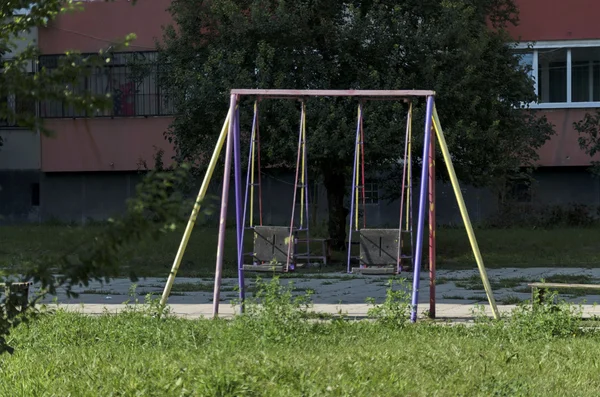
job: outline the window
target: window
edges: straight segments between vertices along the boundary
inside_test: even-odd
[[[507,197],[510,201],[514,202],[523,203],[531,203],[533,197],[532,190],[532,185],[530,180],[522,179],[516,179],[508,182],[507,187]]]
[[[89,75],[81,78],[79,84],[71,89],[76,93],[88,92],[98,95],[109,94],[112,99],[112,108],[98,111],[92,116],[124,117],[169,115],[175,113],[172,104],[169,100],[168,96],[159,84],[159,67],[156,62],[157,52],[137,52],[135,53],[116,53],[111,56],[110,62],[101,67],[94,68]],[[91,115],[57,101],[43,101],[40,105],[40,116],[46,118],[86,117]],[[57,67],[61,55],[47,55],[40,57],[40,67],[51,69]]]
[[[540,103],[562,103],[567,102],[567,51],[563,49],[538,51],[538,71],[536,80],[538,83],[538,99]]]
[[[589,41],[538,42],[532,49],[526,49],[525,45],[519,45],[517,52],[521,66],[529,67],[539,101],[531,106],[535,108],[551,108],[600,107],[600,41]]]
[[[19,95],[11,94],[13,95],[6,95],[6,90],[5,90],[2,97],[0,97],[0,107],[9,114],[4,117],[0,117],[0,128],[11,128],[9,129],[19,128],[15,119],[14,114],[26,117],[36,114],[36,104],[34,100],[25,98],[19,93]],[[33,68],[32,64],[27,64],[26,72],[33,76]],[[0,65],[0,73],[4,72],[3,66]],[[2,59],[2,62],[10,62],[10,59]]]
[[[0,106],[8,109],[10,113],[17,114],[30,114],[28,115],[35,114],[35,102],[32,100],[25,100],[14,95],[10,95],[6,97],[0,98]],[[9,117],[7,118],[0,118],[0,128],[11,128],[9,129],[19,128],[14,117]]]
[[[379,184],[376,182],[365,182],[364,190],[365,196],[365,203],[368,204],[379,204]]]
[[[40,205],[40,184],[38,183],[33,183],[31,186],[31,205],[36,207]]]

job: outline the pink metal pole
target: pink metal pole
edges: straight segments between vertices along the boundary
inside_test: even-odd
[[[216,263],[215,283],[213,297],[213,317],[217,318],[218,316],[223,265],[226,224],[229,190],[232,157],[234,126],[237,115],[235,110],[237,95],[231,95],[230,104],[230,113],[232,116],[232,120],[230,120],[227,138],[224,173],[220,217]]]
[[[436,235],[435,196],[435,135],[432,130],[431,134],[429,156],[429,190],[428,194],[429,200],[429,272],[430,300],[429,317],[433,319],[436,317],[436,307],[435,303],[436,297],[435,287],[436,267]]]

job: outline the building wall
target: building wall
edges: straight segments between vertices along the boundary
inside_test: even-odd
[[[173,152],[172,146],[162,136],[172,121],[172,117],[134,116],[130,117],[77,118],[47,119],[47,126],[56,133],[53,138],[42,138],[42,168],[44,172],[136,171],[141,160],[152,166],[153,156],[158,148],[165,150],[164,162],[169,165]],[[108,47],[131,33],[135,33],[137,37],[129,47],[122,49],[129,51],[156,51],[156,42],[162,36],[162,26],[172,21],[166,7],[170,5],[170,0],[139,1],[134,7],[129,0],[117,0],[112,2],[85,2],[83,11],[60,15],[58,18],[39,30],[39,46],[42,53],[48,55],[61,54],[72,49],[85,53],[95,52]],[[156,96],[155,92],[147,93]]]
[[[600,48],[600,26],[596,21],[596,17],[600,11],[600,2],[585,0],[557,1],[537,0],[517,0],[520,21],[518,26],[509,28],[513,38],[524,43],[533,43],[535,47],[540,42],[556,44],[561,41],[560,48],[549,50],[545,54],[564,50],[572,46],[574,41],[580,41],[575,45],[592,45]],[[578,146],[578,134],[573,127],[573,123],[581,120],[587,112],[595,112],[596,108],[600,107],[600,102],[592,103],[573,102],[565,105],[548,103],[543,104],[544,109],[540,111],[540,115],[545,115],[550,122],[554,124],[556,133],[540,151],[540,166],[588,166],[592,160],[600,160],[600,155],[592,159]],[[596,55],[590,52],[590,62],[597,62]],[[534,71],[534,80],[538,78]]]
[[[3,126],[0,129],[0,137],[2,141],[0,148],[0,224],[19,222],[31,222],[39,220],[39,201],[40,155],[40,142],[38,133],[18,128]],[[3,58],[8,59],[12,58],[24,50],[27,46],[36,44],[38,39],[38,29],[34,28],[29,32],[21,32],[18,38],[12,41],[16,44],[16,49],[6,53]],[[29,72],[33,71],[33,63],[29,67]]]
[[[40,216],[42,221],[55,221],[72,222],[83,224],[91,220],[100,221],[123,213],[126,208],[126,200],[134,195],[136,186],[142,178],[141,174],[134,172],[100,172],[96,173],[82,172],[72,173],[63,172],[59,173],[44,173],[42,179],[42,189],[40,201]]]
[[[122,40],[128,34],[135,33],[137,37],[130,46],[130,51],[152,51],[156,49],[155,40],[162,38],[162,26],[171,23],[171,17],[167,9],[172,1],[168,0],[152,0],[138,1],[134,6],[130,0],[114,0],[110,2],[96,1],[82,3],[84,7],[83,11],[59,15],[58,18],[39,30],[39,46],[42,53],[47,54],[56,54],[75,49],[81,52],[96,52]]]
[[[553,0],[516,0],[520,13],[520,22],[518,26],[511,29],[514,37],[523,41],[558,40],[594,39],[600,38],[600,26],[597,22],[597,17],[600,12],[600,2],[587,0],[571,0],[567,1]]]
[[[46,120],[47,127],[56,133],[51,137],[43,137],[41,142],[42,156],[42,171],[47,172],[71,172],[80,171],[84,172],[101,171],[137,171],[141,160],[146,161],[150,168],[154,163],[153,158],[158,149],[164,149],[164,161],[168,165],[173,154],[173,147],[165,139],[163,135],[173,119],[166,117],[142,117],[130,118],[69,119],[50,119]]]
[[[40,170],[40,139],[39,134],[23,129],[0,129],[0,137],[2,140],[2,146],[0,146],[0,170]]]

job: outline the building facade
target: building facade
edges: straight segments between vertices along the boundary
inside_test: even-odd
[[[151,62],[156,56],[156,41],[161,39],[163,26],[172,22],[167,9],[171,0],[139,1],[134,8],[129,0],[116,0],[112,2],[85,2],[85,11],[63,15],[32,33],[29,40],[38,44],[42,54],[38,67],[55,68],[61,55],[73,49],[83,53],[93,53],[111,46],[130,33],[135,33],[137,37],[127,49],[118,53],[106,67],[83,79],[79,88],[99,94],[111,94],[113,106],[92,118],[59,103],[45,102],[39,104],[39,114],[56,134],[52,137],[41,136],[35,132],[19,130],[7,122],[0,125],[4,146],[0,148],[0,222],[57,220],[81,223],[104,219],[125,209],[125,200],[133,194],[145,164],[152,165],[154,155],[161,149],[167,162],[174,150],[163,136],[173,119],[174,110],[160,86],[158,66]],[[536,173],[536,182],[517,198],[523,203],[540,204],[582,203],[600,206],[600,184],[587,170],[591,160],[580,148],[573,123],[600,106],[600,26],[594,22],[594,9],[600,7],[583,0],[574,0],[547,7],[545,0],[518,0],[521,23],[510,31],[520,43],[516,50],[521,53],[523,61],[531,66],[539,101],[530,107],[541,110],[555,126],[556,134],[540,151],[540,168]],[[287,223],[291,207],[284,198],[293,196],[290,175],[266,175],[264,184],[265,201],[272,203],[264,217],[270,224]],[[398,203],[389,203],[381,198],[380,187],[374,181],[368,188],[367,216],[373,226],[391,224],[398,218]],[[489,191],[464,187],[467,204],[475,221],[482,221],[498,210],[497,198]],[[443,223],[458,223],[460,218],[449,186],[438,184],[438,220]],[[313,195],[314,215],[320,222],[326,219],[326,198],[323,187],[317,186]],[[146,69],[141,73],[132,64]]]

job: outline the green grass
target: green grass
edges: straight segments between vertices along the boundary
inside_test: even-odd
[[[503,230],[477,229],[476,234],[487,268],[552,266],[561,267],[591,267],[600,262],[600,228],[574,228],[546,230],[509,229]],[[50,225],[23,225],[19,226],[0,226],[0,267],[18,269],[25,263],[37,260],[46,255],[54,255],[68,252],[75,246],[91,239],[103,230],[104,226],[94,225],[85,227]],[[132,269],[138,276],[167,276],[169,272],[182,235],[182,227],[168,234],[158,241],[147,241],[131,249],[123,259],[122,275],[126,277]],[[197,226],[192,234],[178,274],[179,276],[208,277],[214,273],[217,237],[217,229]],[[465,231],[461,229],[439,228],[437,235],[437,269],[471,269],[476,266]],[[235,276],[235,229],[228,229],[226,233],[224,276]],[[334,264],[323,267],[323,271],[344,271],[345,252],[333,252]],[[252,243],[252,233],[246,233],[245,245],[248,252]],[[290,277],[317,271],[312,269],[300,271]],[[348,276],[340,275],[340,280]]]
[[[544,277],[544,281],[550,283],[556,283],[577,284],[588,284],[592,282],[592,277],[588,275],[579,275],[559,274]]]
[[[500,299],[501,304],[507,305],[518,304],[522,302],[522,298],[521,300],[519,297],[512,295],[510,295]]]
[[[107,295],[121,295],[119,294],[121,293],[110,290],[100,290],[89,289],[82,291],[81,294],[88,294]]]
[[[171,291],[176,292],[214,292],[214,284],[194,283],[189,282],[187,283],[177,283],[177,282],[172,285]]]
[[[502,396],[525,395],[561,396],[596,396],[600,386],[599,369],[600,333],[580,331],[576,313],[569,314],[563,307],[544,306],[536,311],[524,308],[501,322],[477,321],[474,326],[455,325],[451,327],[423,321],[413,325],[399,318],[407,313],[394,310],[393,299],[382,306],[376,321],[349,321],[332,319],[331,315],[308,314],[301,311],[284,296],[271,294],[272,303],[264,307],[265,311],[232,320],[191,320],[172,317],[152,317],[147,309],[134,309],[118,315],[89,316],[59,311],[17,328],[8,340],[16,350],[14,355],[0,355],[1,373],[0,396],[106,396],[319,396],[323,395],[380,396],[410,395],[415,396]]]
[[[463,296],[459,295],[443,295],[443,298],[446,299],[457,300],[461,300],[466,299]]]
[[[455,285],[460,288],[471,290],[484,290],[483,283],[479,275],[474,275],[468,278],[456,280]],[[504,288],[514,288],[526,282],[526,279],[522,278],[505,278],[501,279],[495,280],[490,280],[490,284],[493,290]]]

